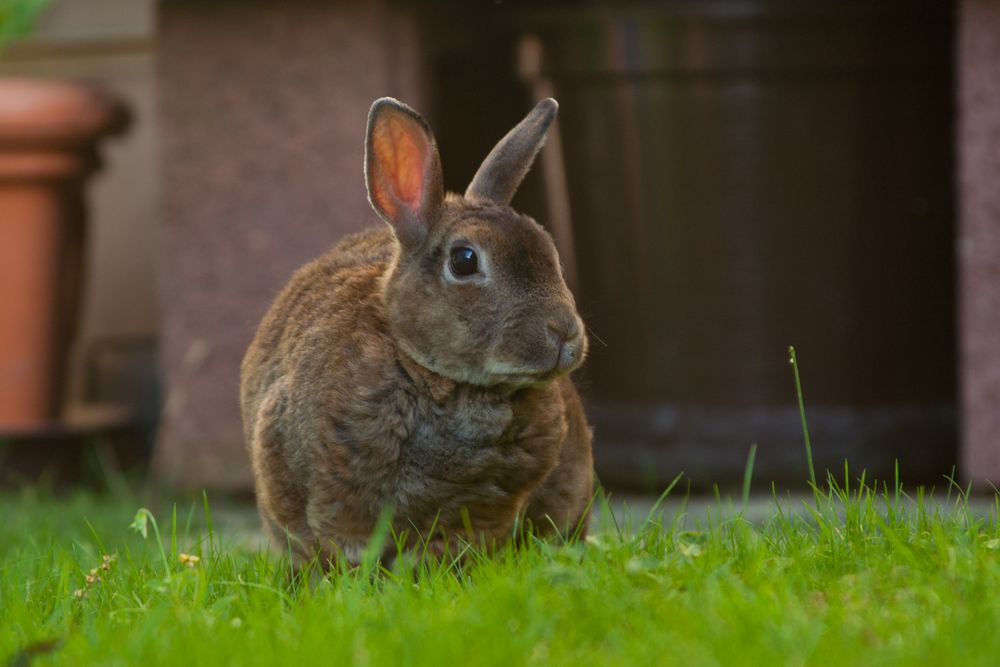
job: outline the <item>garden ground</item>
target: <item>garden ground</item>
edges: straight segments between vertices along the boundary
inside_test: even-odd
[[[489,556],[470,550],[459,563],[408,559],[385,572],[372,557],[359,568],[292,581],[285,557],[262,546],[248,508],[210,500],[154,505],[155,513],[137,512],[140,501],[126,496],[77,495],[61,499],[29,491],[0,498],[0,664],[244,665],[291,664],[413,665],[610,664],[758,665],[763,664],[994,664],[1000,651],[1000,505],[995,497],[973,499],[946,481],[933,494],[874,484],[862,485],[848,476],[814,496],[690,500],[675,491],[660,505],[598,500],[596,524],[585,542],[564,544],[536,541]]]

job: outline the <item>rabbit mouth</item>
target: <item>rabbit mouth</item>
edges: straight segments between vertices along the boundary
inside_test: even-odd
[[[571,372],[579,366],[581,361],[581,354],[580,345],[565,341],[560,344],[552,361],[544,366],[535,368],[520,366],[516,367],[505,363],[490,363],[488,369],[488,373],[497,379],[497,384],[526,386],[546,383]]]

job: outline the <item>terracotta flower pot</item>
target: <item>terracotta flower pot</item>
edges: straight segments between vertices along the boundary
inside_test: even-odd
[[[103,136],[123,130],[128,120],[124,107],[110,96],[81,85],[20,79],[0,79],[0,433],[38,428],[58,418],[60,412],[66,356],[76,318],[81,285],[85,214],[83,191],[85,180],[99,167],[97,144]]]

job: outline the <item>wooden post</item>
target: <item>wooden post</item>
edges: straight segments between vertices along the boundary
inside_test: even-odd
[[[965,0],[959,4],[958,73],[958,155],[960,316],[962,417],[962,461],[965,478],[980,484],[979,489],[986,491],[985,481],[1000,485],[1000,186],[1000,24],[1000,4],[989,0]]]

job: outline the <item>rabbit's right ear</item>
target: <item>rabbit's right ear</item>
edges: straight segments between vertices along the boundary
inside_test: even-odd
[[[374,101],[368,116],[365,157],[365,175],[369,201],[381,218],[391,226],[402,245],[412,247],[418,245],[426,235],[429,226],[437,219],[444,197],[442,174],[439,155],[434,138],[426,121],[410,107],[392,98],[386,97]]]

